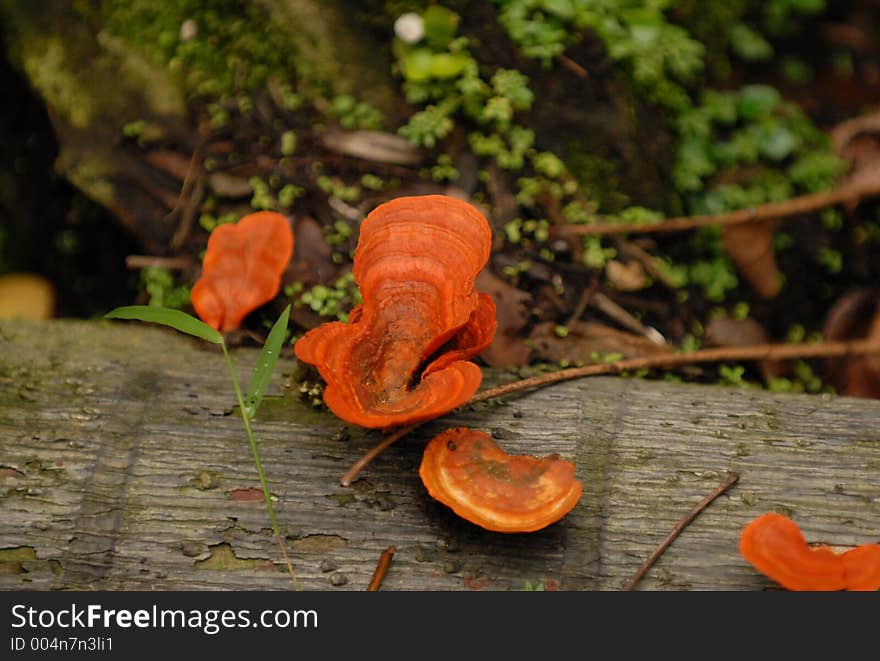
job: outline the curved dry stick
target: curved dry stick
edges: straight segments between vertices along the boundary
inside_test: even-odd
[[[607,235],[629,233],[652,233],[681,231],[702,227],[728,225],[771,220],[813,212],[831,206],[844,203],[855,203],[865,198],[880,195],[880,178],[873,180],[847,184],[833,190],[795,197],[785,201],[769,203],[746,209],[725,213],[671,218],[654,223],[602,223],[590,225],[576,225],[568,224],[557,227],[557,231],[573,235]]]
[[[875,340],[859,340],[844,342],[770,344],[706,349],[687,353],[654,355],[566,369],[520,380],[515,382],[494,387],[476,394],[469,400],[470,404],[571,379],[652,368],[668,368],[694,364],[729,361],[786,360],[796,359],[825,358],[880,354],[880,344]],[[398,429],[389,435],[360,458],[342,477],[339,483],[343,486],[349,486],[367,465],[393,443],[417,428],[424,423],[416,423]]]
[[[415,423],[398,429],[387,436],[379,443],[362,456],[340,479],[340,486],[350,486],[364,468],[386,449],[395,442],[424,423]]]
[[[706,496],[686,515],[676,525],[673,529],[660,543],[645,561],[623,590],[627,591],[633,591],[639,582],[682,531],[710,504],[717,498],[738,482],[740,476],[736,473],[731,473],[726,480]]]

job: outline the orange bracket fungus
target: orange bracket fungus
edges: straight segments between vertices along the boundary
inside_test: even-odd
[[[486,219],[475,207],[459,199],[438,195],[400,197],[376,207],[362,223],[352,270],[364,302],[351,312],[348,323],[330,322],[308,332],[294,345],[297,359],[315,366],[326,383],[324,402],[340,418],[363,427],[385,428],[432,419],[466,403],[479,387],[482,376],[480,368],[468,360],[490,345],[496,329],[495,305],[491,296],[474,291],[474,280],[489,258],[492,232]]]
[[[559,520],[575,506],[582,493],[581,483],[574,478],[574,464],[555,455],[539,458],[522,455],[510,456],[498,447],[487,433],[459,426],[445,431],[429,441],[424,453],[419,474],[430,495],[451,508],[461,517],[488,530],[507,533],[530,532],[541,529]]]
[[[238,329],[246,315],[274,298],[280,289],[282,275],[292,256],[294,243],[293,233],[286,218],[278,213],[263,211],[244,216],[238,223],[222,225],[213,230],[209,238],[203,264],[202,275],[192,288],[191,301],[196,313],[205,323],[222,332]]]
[[[797,591],[829,591],[848,590],[875,591],[880,589],[880,544],[865,544],[841,553],[836,552],[828,546],[808,546],[800,529],[790,518],[774,513],[766,513],[744,527],[740,542],[740,552],[753,566],[788,590]]]

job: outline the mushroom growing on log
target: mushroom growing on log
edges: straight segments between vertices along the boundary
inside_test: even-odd
[[[349,422],[369,428],[387,428],[432,419],[466,403],[479,387],[483,375],[479,367],[468,360],[490,345],[496,329],[495,304],[491,296],[474,291],[474,279],[488,261],[491,243],[491,230],[485,217],[472,205],[455,198],[438,195],[400,197],[375,208],[362,223],[352,270],[364,303],[351,311],[348,323],[330,322],[310,331],[295,343],[297,359],[315,366],[326,383],[323,400],[336,415]]]
[[[880,544],[865,544],[841,553],[827,546],[809,546],[797,524],[787,517],[773,513],[767,513],[750,522],[743,530],[740,542],[740,549],[742,556],[760,571],[787,589],[793,591],[837,591],[842,590],[875,591],[880,589]]]
[[[451,508],[461,517],[488,530],[507,533],[532,532],[543,528],[561,519],[577,504],[582,492],[582,485],[574,476],[574,464],[555,455],[539,458],[523,455],[508,455],[494,443],[489,435],[481,431],[460,427],[447,430],[431,440],[425,450],[419,474],[430,495]]]
[[[263,211],[247,215],[238,222],[218,226],[210,235],[203,263],[202,275],[192,288],[191,301],[196,313],[205,323],[224,333],[239,328],[247,315],[276,296],[281,286],[282,275],[292,256],[294,244],[294,236],[288,220],[279,213]]]

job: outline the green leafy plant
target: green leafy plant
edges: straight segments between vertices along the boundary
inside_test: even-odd
[[[181,311],[167,308],[150,306],[123,306],[108,312],[104,318],[134,320],[160,324],[220,346],[232,381],[235,394],[263,492],[264,498],[274,532],[295,588],[299,590],[300,586],[286,552],[256,442],[250,422],[255,417],[277,362],[286,336],[290,310],[289,304],[272,327],[255,365],[246,394],[242,393],[236,371],[222,334],[198,319]]]
[[[676,188],[684,195],[692,213],[716,213],[786,199],[794,194],[816,192],[832,187],[836,179],[845,169],[845,164],[830,151],[827,138],[795,105],[785,102],[775,88],[765,85],[748,85],[738,90],[724,91],[707,90],[700,104],[678,115],[677,122],[679,141],[673,175]]]
[[[612,60],[617,61],[631,77],[637,87],[652,101],[666,108],[679,109],[689,106],[689,98],[682,84],[692,81],[703,69],[704,46],[690,36],[687,30],[669,21],[663,12],[674,4],[668,0],[656,0],[647,3],[632,0],[493,0],[499,7],[499,20],[510,36],[520,47],[525,56],[541,60],[546,67],[570,45],[582,39],[586,31],[591,31],[602,40]]]
[[[149,306],[154,307],[162,307],[174,309],[179,309],[189,304],[190,298],[190,287],[175,285],[174,277],[168,269],[157,267],[145,267],[140,274],[140,285],[150,297]]]

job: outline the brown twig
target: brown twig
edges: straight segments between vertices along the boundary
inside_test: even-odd
[[[494,387],[476,394],[467,403],[473,404],[491,399],[572,379],[656,368],[669,368],[700,363],[827,358],[862,355],[880,355],[880,344],[875,340],[859,340],[847,342],[800,343],[752,345],[737,347],[721,347],[676,354],[660,354],[566,369],[532,377]],[[417,428],[424,423],[416,423],[396,430],[362,456],[340,479],[341,486],[349,486],[366,466],[393,443]]]
[[[677,289],[652,255],[635,243],[617,238],[615,240],[615,246],[622,255],[638,260],[649,274],[669,289],[673,290]]]
[[[570,326],[579,321],[589,305],[593,296],[598,289],[599,283],[597,278],[593,278],[589,286],[582,291],[577,303],[566,323],[566,326]]]
[[[376,458],[381,453],[395,442],[421,425],[423,423],[416,423],[398,429],[387,436],[379,443],[366,453],[341,477],[340,482],[341,486],[350,486],[364,468]]]
[[[125,260],[126,268],[133,270],[153,267],[158,268],[163,268],[171,270],[180,270],[188,268],[194,263],[192,259],[188,257],[164,257],[144,255],[128,255]]]
[[[392,545],[382,552],[373,575],[366,591],[377,591],[379,590],[396,551],[396,546]]]
[[[179,224],[170,242],[170,247],[175,250],[182,246],[190,232],[195,215],[195,211],[204,192],[204,182],[202,178],[202,166],[204,150],[204,139],[193,150],[186,176],[183,182],[177,203],[169,214],[181,213]]]
[[[567,56],[561,53],[557,53],[555,57],[564,67],[579,77],[584,78],[590,77],[587,69]]]
[[[606,315],[626,328],[638,334],[659,345],[665,345],[666,341],[660,333],[652,327],[646,326],[621,306],[616,303],[607,296],[600,292],[596,292],[591,299],[590,303]]]
[[[875,340],[860,340],[848,342],[801,343],[755,345],[736,347],[722,347],[675,354],[660,354],[566,369],[529,378],[495,387],[477,394],[470,400],[470,404],[528,389],[535,388],[571,379],[655,368],[668,368],[700,363],[821,358],[874,354],[880,354],[880,344]]]
[[[850,142],[858,135],[864,133],[880,133],[880,112],[875,112],[870,114],[853,117],[838,124],[829,131],[833,150],[836,154],[841,155],[844,148]]]
[[[705,509],[718,497],[739,481],[739,475],[731,472],[727,479],[706,496],[683,518],[679,521],[670,533],[666,536],[645,561],[623,590],[633,591],[639,582],[682,531]]]
[[[590,225],[574,225],[570,224],[559,227],[559,231],[574,235],[606,235],[628,233],[651,233],[683,231],[702,227],[728,225],[772,220],[814,212],[827,207],[844,203],[853,204],[864,198],[880,195],[880,178],[874,180],[846,184],[834,190],[795,197],[782,202],[775,202],[736,211],[717,214],[670,218],[656,223],[643,224],[635,223],[601,223]]]

